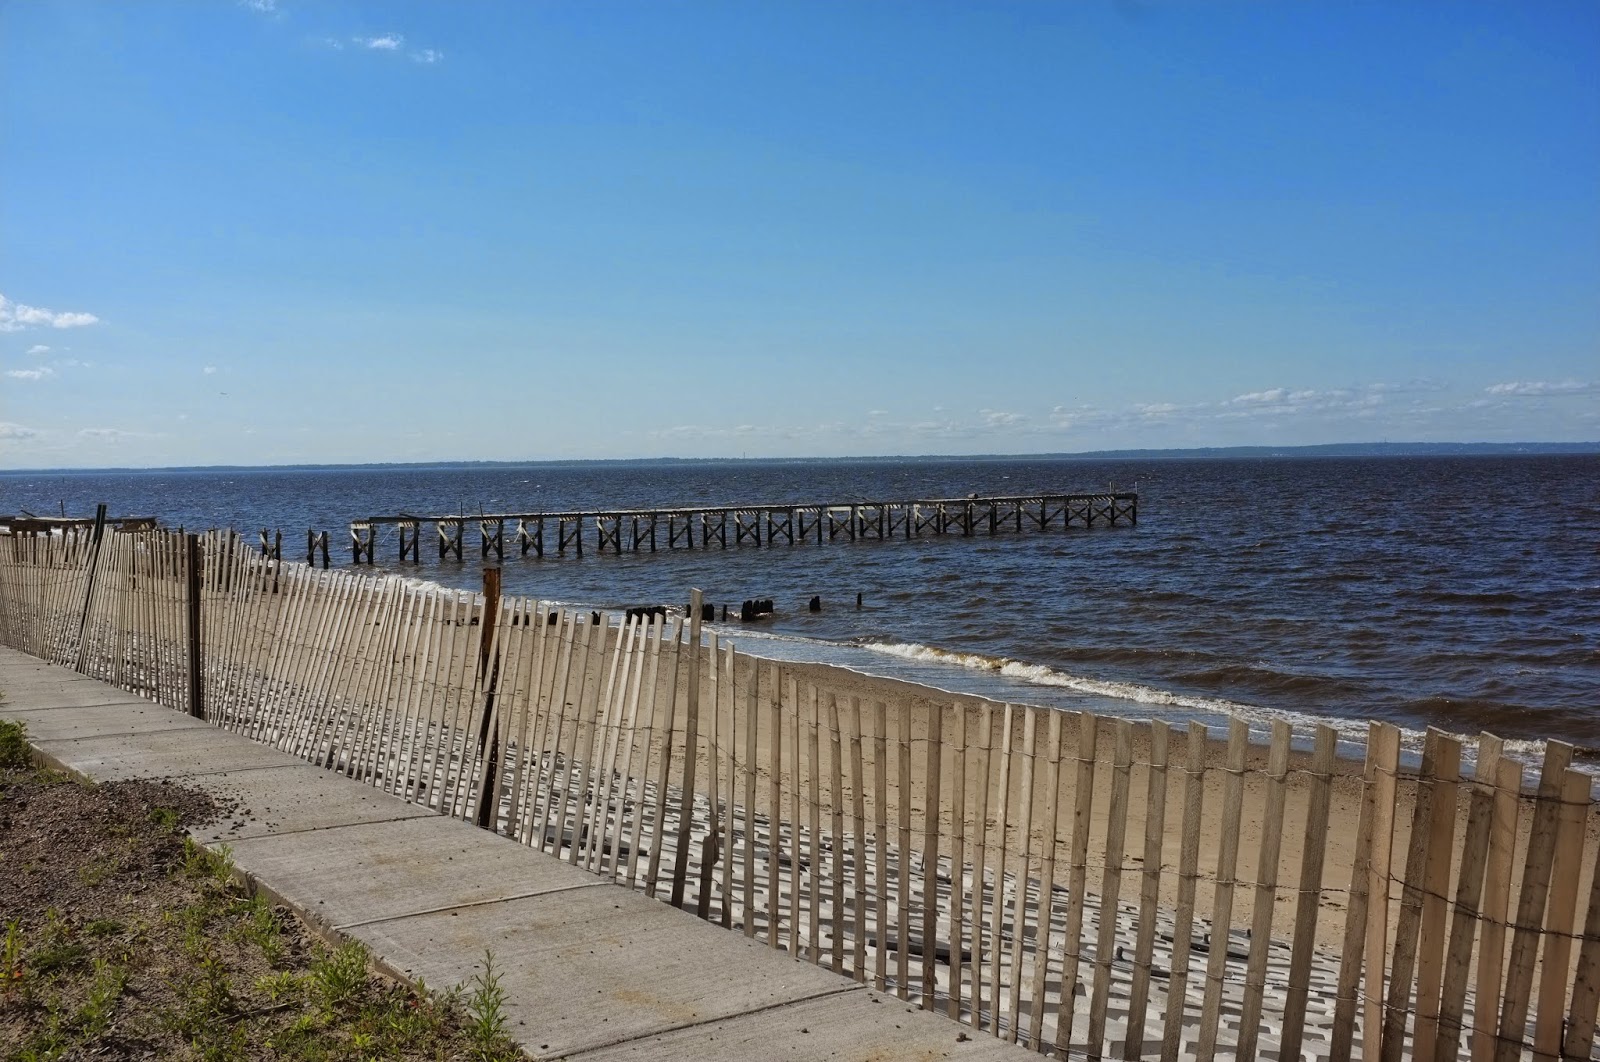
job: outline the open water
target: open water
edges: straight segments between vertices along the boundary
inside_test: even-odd
[[[820,660],[998,699],[1219,725],[1229,717],[1332,721],[1354,739],[1371,719],[1470,734],[1486,729],[1528,745],[1553,737],[1600,750],[1600,456],[1498,456],[1086,461],[1075,459],[773,461],[50,473],[0,473],[0,513],[86,514],[103,500],[115,515],[155,515],[167,525],[283,528],[286,558],[302,555],[306,528],[330,530],[337,563],[349,563],[347,523],[363,516],[413,513],[600,510],[746,502],[835,502],[1135,488],[1141,493],[1138,527],[766,548],[534,559],[517,557],[509,539],[503,577],[506,591],[599,608],[683,603],[694,585],[716,604],[772,597],[778,615],[758,625],[716,625],[747,650],[783,659]],[[465,563],[437,561],[435,543],[424,537],[422,565],[398,565],[395,531],[384,529],[377,567],[448,585],[479,586],[476,527],[468,525]],[[812,594],[825,603],[820,615],[805,609]]]

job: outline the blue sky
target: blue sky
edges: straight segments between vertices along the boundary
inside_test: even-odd
[[[1600,3],[614,3],[8,2],[0,10],[0,467],[652,456],[911,454],[1392,440],[1600,440]]]

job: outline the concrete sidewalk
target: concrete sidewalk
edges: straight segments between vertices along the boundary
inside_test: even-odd
[[[228,844],[248,883],[295,910],[327,936],[359,939],[390,972],[443,988],[470,980],[490,948],[503,972],[511,1030],[534,1058],[649,1059],[1018,1059],[1032,1054],[982,1033],[962,1042],[963,1027],[705,922],[516,843],[401,800],[73,672],[0,647],[0,717],[25,721],[29,739],[46,761],[92,780],[166,777],[238,802],[233,818],[191,832],[207,845]]]

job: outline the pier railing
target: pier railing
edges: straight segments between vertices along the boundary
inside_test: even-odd
[[[935,536],[969,537],[1138,524],[1138,494],[1129,490],[1096,493],[972,496],[966,498],[824,503],[754,503],[737,505],[571,512],[375,516],[350,522],[352,562],[375,564],[380,528],[393,525],[397,532],[398,560],[420,563],[423,524],[435,525],[439,558],[462,559],[465,530],[476,523],[481,556],[504,559],[508,532],[522,554],[584,557],[585,542],[594,554],[654,553],[660,550],[698,550],[885,540]],[[308,543],[308,561],[313,559],[316,531]],[[326,566],[326,538],[321,541]]]
[[[691,618],[611,617],[514,598],[279,562],[229,534],[88,533],[0,536],[0,642],[137,692],[447,815],[468,820],[972,1027],[1059,1057],[1257,1058],[1588,1059],[1593,1056],[1600,971],[1600,825],[1589,776],[1571,769],[1572,747],[1551,741],[1531,787],[1500,741],[1428,733],[1419,771],[1400,771],[1400,732],[1375,723],[1360,772],[1336,760],[1331,728],[1296,735],[1280,722],[1263,739],[1238,722],[1226,735],[909,690],[886,700],[846,670],[766,661],[740,652]]]

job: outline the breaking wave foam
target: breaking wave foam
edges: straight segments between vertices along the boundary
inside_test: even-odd
[[[1159,709],[1176,709],[1212,719],[1240,718],[1258,729],[1282,719],[1298,729],[1322,724],[1333,727],[1342,743],[1363,748],[1368,735],[1367,721],[1272,709],[1227,699],[1184,694],[1131,682],[1097,679],[1064,672],[1048,666],[977,653],[948,650],[922,644],[866,641],[858,644],[861,649],[917,663],[943,665],[989,673],[1031,685],[1068,689],[1086,695],[1150,706]],[[1545,741],[1529,739],[1509,739],[1504,742],[1507,753],[1534,764],[1543,756]],[[1413,764],[1420,755],[1426,733],[1401,727],[1403,752]],[[1451,734],[1467,744],[1467,759],[1471,763],[1477,735]]]

